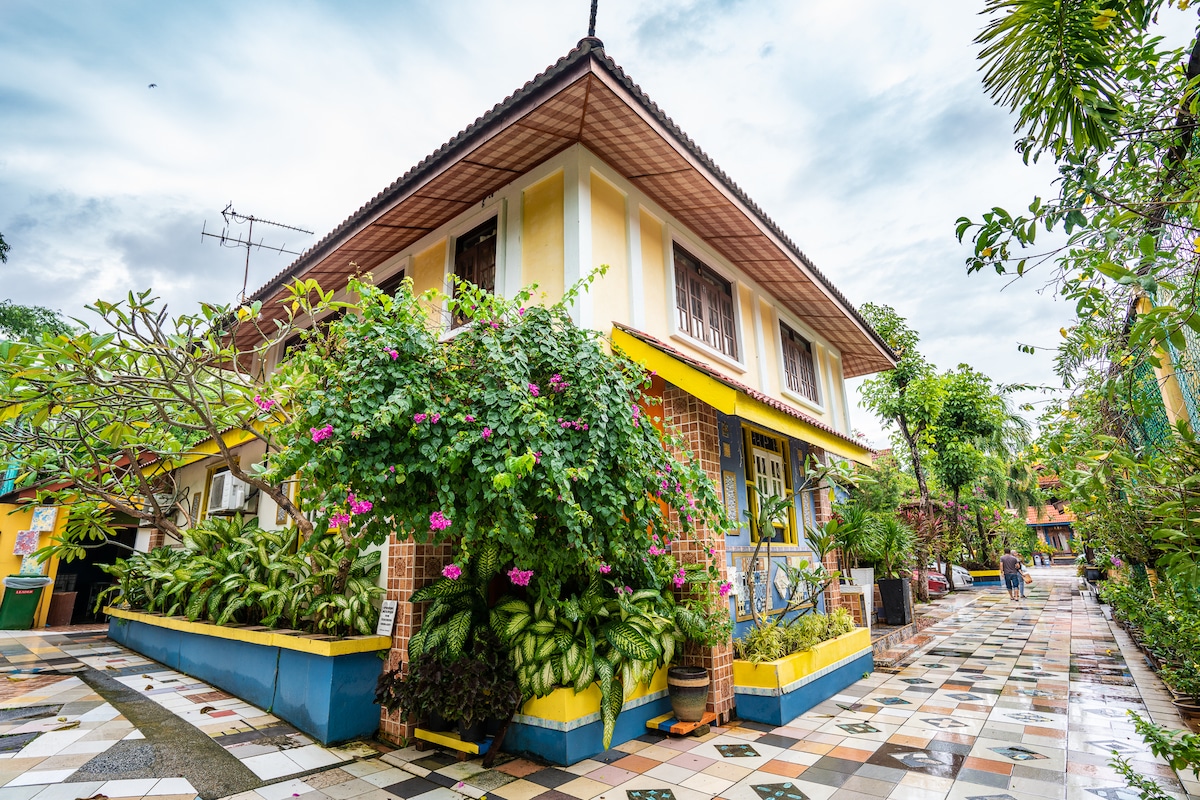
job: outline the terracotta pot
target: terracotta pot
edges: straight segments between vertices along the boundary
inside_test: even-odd
[[[673,666],[668,669],[668,693],[675,718],[684,722],[699,722],[704,716],[709,690],[709,673],[704,667]]]
[[[1182,697],[1176,696],[1172,701],[1178,712],[1185,723],[1193,732],[1200,732],[1200,701],[1192,697]]]

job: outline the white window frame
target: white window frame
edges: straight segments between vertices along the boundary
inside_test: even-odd
[[[740,295],[740,282],[733,270],[710,249],[697,240],[685,236],[671,224],[664,225],[664,269],[666,281],[666,312],[669,325],[670,338],[704,354],[739,373],[746,373],[746,347],[743,335]],[[734,358],[681,329],[678,322],[677,290],[674,253],[676,246],[685,251],[717,276],[730,284],[734,339],[738,355]]]

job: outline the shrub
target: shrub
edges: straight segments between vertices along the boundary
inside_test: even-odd
[[[750,628],[744,636],[734,642],[735,656],[739,659],[759,663],[776,660],[798,652],[803,652],[822,642],[838,637],[855,629],[854,620],[845,608],[838,608],[829,614],[813,613],[800,617],[793,623],[777,619],[770,623]]]

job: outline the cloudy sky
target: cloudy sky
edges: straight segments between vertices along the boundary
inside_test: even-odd
[[[448,138],[569,50],[586,31],[588,0],[436,0],[184,3],[5,0],[0,6],[0,231],[13,249],[0,272],[0,298],[45,305],[75,316],[92,300],[150,287],[180,313],[198,299],[232,303],[242,288],[243,253],[200,238],[202,226],[219,231],[223,206],[316,231],[316,238],[264,229],[267,243],[303,250]],[[794,239],[852,301],[892,304],[922,334],[924,352],[941,368],[965,362],[1004,382],[1049,382],[1050,358],[1018,354],[1016,342],[1053,345],[1071,311],[1030,281],[1005,289],[995,277],[966,275],[953,221],[995,205],[1024,206],[1054,178],[1050,166],[1025,167],[1012,149],[1011,118],[983,96],[971,41],[981,25],[977,1],[713,0],[601,0],[598,31],[609,53]],[[292,258],[259,251],[251,257],[251,290],[288,264]],[[879,426],[865,410],[853,409],[855,425],[882,443]]]

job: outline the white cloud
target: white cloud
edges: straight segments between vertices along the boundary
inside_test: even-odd
[[[84,3],[7,0],[0,32],[0,227],[14,249],[2,275],[2,295],[75,312],[86,302],[150,284],[178,310],[199,298],[230,302],[241,288],[242,254],[199,240],[201,224],[213,228],[226,201],[245,212],[316,230],[314,239],[264,233],[268,241],[305,248],[446,140],[569,50],[586,31],[588,0],[348,2],[167,4],[144,2]],[[1054,177],[1051,169],[1024,167],[1011,148],[1011,120],[983,96],[971,41],[982,22],[973,3],[900,4],[770,0],[604,0],[597,29],[611,56],[784,228],[851,300],[889,303],[922,332],[925,351],[942,368],[965,361],[1003,381],[1049,381],[1049,356],[1019,356],[1014,342],[1051,343],[1070,310],[1022,284],[1001,293],[997,280],[964,274],[965,251],[953,238],[954,219],[1001,203],[1022,207]],[[291,258],[253,253],[250,284],[262,284]],[[878,437],[873,420],[856,408],[856,425]]]

